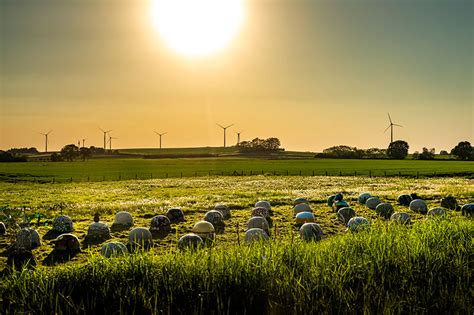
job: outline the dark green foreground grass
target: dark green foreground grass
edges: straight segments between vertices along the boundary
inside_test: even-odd
[[[452,220],[424,220],[409,227],[381,224],[359,233],[335,236],[316,243],[303,243],[296,237],[277,238],[267,244],[233,246],[223,249],[203,249],[196,252],[179,252],[173,247],[167,251],[132,255],[118,259],[109,259],[93,256],[84,265],[70,265],[19,272],[1,279],[0,313],[16,312],[53,313],[189,313],[242,313],[345,313],[456,313],[473,314],[473,294],[472,283],[474,222],[465,218],[456,218]]]

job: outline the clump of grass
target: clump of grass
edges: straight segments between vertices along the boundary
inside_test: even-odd
[[[75,313],[147,313],[172,312],[197,313],[203,310],[217,313],[234,312],[261,313],[348,313],[386,313],[472,313],[473,294],[471,284],[473,261],[472,237],[474,233],[474,221],[463,218],[449,220],[430,220],[418,222],[411,227],[388,224],[376,224],[362,232],[331,237],[317,243],[305,243],[296,238],[280,237],[276,240],[251,246],[241,245],[181,252],[172,247],[162,252],[140,253],[114,259],[107,259],[91,253],[87,263],[49,268],[41,267],[32,271],[25,270],[3,277],[0,287],[1,299],[0,312]]]

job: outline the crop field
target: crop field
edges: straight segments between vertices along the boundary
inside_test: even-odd
[[[171,159],[148,159],[136,158],[118,159],[94,159],[84,162],[80,161],[70,162],[46,162],[0,163],[0,181],[14,182],[21,181],[57,182],[64,181],[111,181],[131,179],[142,179],[176,177],[193,177],[214,175],[218,176],[233,175],[272,175],[291,176],[298,175],[309,176],[316,175],[340,176],[344,175],[349,176],[359,175],[370,176],[463,176],[472,177],[474,173],[474,161],[444,161],[440,160],[430,161],[406,160],[355,160],[333,159],[273,160],[250,158],[193,158]]]
[[[74,220],[75,235],[82,241],[96,212],[100,213],[102,221],[111,225],[116,212],[125,210],[133,214],[135,226],[149,227],[151,218],[173,207],[182,207],[187,221],[174,226],[175,232],[155,241],[151,251],[107,260],[99,255],[100,245],[88,247],[70,261],[53,266],[44,266],[43,262],[54,247],[49,241],[43,240],[41,246],[33,251],[39,263],[39,268],[1,276],[0,293],[0,312],[88,313],[93,312],[145,313],[198,312],[205,309],[219,313],[231,312],[289,313],[296,312],[363,312],[472,313],[473,292],[471,287],[474,225],[472,219],[464,217],[458,211],[448,210],[446,219],[435,219],[416,213],[396,204],[398,194],[414,192],[427,201],[429,209],[438,205],[442,197],[452,195],[462,204],[474,201],[474,186],[472,180],[465,178],[419,178],[343,176],[286,176],[212,176],[142,180],[44,184],[22,182],[14,183],[0,182],[0,205],[7,207],[0,215],[1,222],[7,214],[20,221],[32,219],[31,224],[43,236],[49,231],[53,218],[61,212]],[[191,252],[177,250],[177,238],[191,231],[193,225],[218,203],[226,203],[232,210],[232,218],[226,221],[225,233],[217,235],[213,246]],[[243,239],[251,209],[257,200],[268,200],[272,204],[273,218],[272,239],[266,244],[245,245]],[[302,196],[308,198],[316,218],[324,233],[323,240],[315,243],[305,243],[299,239],[292,215],[292,199]],[[340,191],[358,214],[369,219],[372,227],[359,233],[348,233],[344,224],[337,220],[334,212],[326,203],[327,196]],[[356,202],[360,192],[369,192],[394,205],[396,211],[408,211],[414,223],[411,227],[397,226],[382,219],[373,211]],[[15,239],[14,232],[0,238],[0,270],[6,266],[5,250]],[[127,242],[128,231],[112,232],[112,240]],[[38,212],[42,215],[38,223],[35,216]]]

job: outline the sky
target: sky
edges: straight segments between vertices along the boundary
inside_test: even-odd
[[[159,138],[152,131],[169,132],[163,138],[163,147],[222,146],[222,131],[216,124],[235,124],[227,133],[228,145],[236,142],[236,131],[242,131],[241,139],[278,137],[286,150],[319,151],[331,146],[343,144],[363,148],[377,147],[386,148],[390,141],[387,111],[395,122],[404,127],[394,129],[395,139],[408,141],[411,152],[425,147],[449,150],[462,140],[474,142],[474,40],[474,2],[456,0],[250,0],[245,3],[244,18],[240,28],[229,44],[213,54],[202,57],[192,57],[180,54],[171,48],[154,26],[150,0],[0,0],[0,149],[34,146],[44,151],[44,137],[38,133],[53,130],[49,139],[49,151],[85,138],[87,145],[103,146],[103,136],[99,128],[111,129],[115,148],[157,147]]]

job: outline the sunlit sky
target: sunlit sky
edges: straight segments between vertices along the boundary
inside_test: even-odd
[[[113,129],[114,147],[157,147],[159,138],[152,131],[169,132],[163,139],[163,147],[222,146],[222,130],[214,124],[236,124],[228,132],[228,144],[236,143],[235,131],[242,131],[242,140],[277,136],[287,150],[320,151],[332,145],[345,144],[362,148],[388,146],[391,133],[384,131],[388,124],[387,111],[403,128],[395,128],[395,139],[407,140],[411,152],[426,147],[449,150],[462,139],[473,142],[474,96],[474,13],[472,0],[416,0],[410,1],[384,0],[255,0],[246,2],[243,20],[235,36],[220,50],[204,56],[193,56],[177,53],[157,30],[150,1],[94,0],[0,0],[0,85],[0,149],[35,146],[44,151],[44,139],[39,133],[52,129],[48,149],[55,150],[86,137],[86,145],[103,146],[100,128]]]

